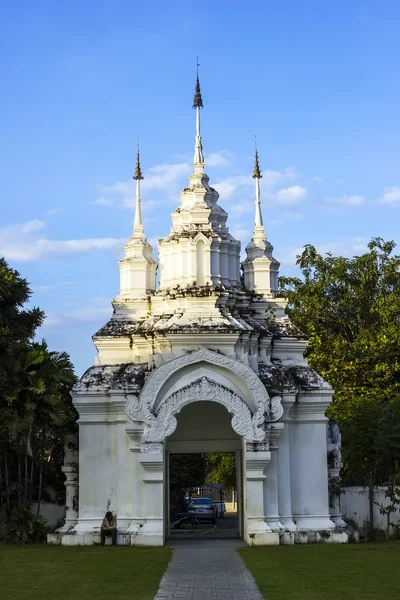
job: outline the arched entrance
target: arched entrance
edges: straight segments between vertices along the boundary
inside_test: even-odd
[[[177,417],[177,427],[173,434],[166,439],[165,444],[166,461],[165,474],[165,524],[166,538],[175,537],[181,537],[184,533],[184,539],[188,539],[210,535],[218,537],[243,537],[243,512],[242,508],[243,494],[243,479],[242,474],[243,446],[242,437],[235,432],[231,424],[232,417],[224,406],[216,402],[210,401],[192,403],[184,407]],[[221,457],[229,455],[230,463],[234,465],[235,501],[234,514],[229,514],[225,519],[218,519],[215,527],[210,527],[209,522],[200,522],[196,531],[190,531],[178,529],[171,529],[169,516],[171,511],[170,503],[175,501],[171,497],[173,481],[171,483],[171,466],[183,464],[187,470],[194,460],[195,464],[200,461],[204,467],[208,453],[218,453]],[[174,469],[172,475],[173,480],[182,481]],[[224,500],[221,493],[215,500]],[[198,481],[196,485],[204,484],[204,480]],[[193,479],[189,485],[193,487]]]
[[[142,544],[162,545],[167,535],[165,493],[168,444],[174,442],[174,434],[177,430],[178,416],[186,407],[196,404],[199,412],[207,421],[207,407],[217,404],[230,414],[231,428],[235,435],[235,452],[241,452],[241,483],[238,487],[243,489],[243,538],[251,545],[279,543],[279,536],[271,531],[265,521],[263,493],[266,467],[271,458],[267,433],[266,422],[279,419],[283,413],[279,398],[270,399],[264,386],[252,369],[240,362],[204,348],[164,363],[151,374],[144,386],[139,399],[135,397],[128,401],[126,412],[132,420],[144,425],[141,442],[139,459],[144,471],[146,518],[140,533]],[[183,439],[175,441],[185,443],[187,448],[195,441],[199,451],[205,451],[208,442],[212,442],[211,446],[214,452],[223,439],[208,440],[203,438],[197,440]]]

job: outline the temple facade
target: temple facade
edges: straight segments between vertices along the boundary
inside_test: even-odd
[[[92,337],[98,352],[96,364],[87,370],[74,389],[73,402],[79,414],[79,452],[69,452],[64,469],[67,480],[67,518],[64,526],[48,541],[71,545],[98,543],[100,524],[107,509],[118,514],[118,543],[130,545],[163,545],[169,536],[168,463],[171,452],[232,452],[236,454],[239,522],[239,535],[250,545],[328,541],[345,542],[349,539],[333,489],[329,492],[329,480],[337,478],[340,467],[340,435],[331,429],[327,448],[327,419],[324,414],[333,396],[333,389],[306,363],[307,340],[285,315],[286,299],[279,294],[279,266],[266,235],[261,210],[259,157],[256,150],[254,170],[255,223],[252,237],[246,248],[246,257],[241,264],[240,242],[229,233],[227,212],[219,205],[219,196],[205,172],[200,122],[203,104],[198,76],[193,101],[196,117],[194,165],[188,186],[181,192],[179,206],[172,212],[170,232],[158,242],[158,264],[147,240],[142,220],[140,183],[143,178],[138,151],[135,175],[136,202],[133,232],[119,264],[121,289],[113,301],[113,317]]]

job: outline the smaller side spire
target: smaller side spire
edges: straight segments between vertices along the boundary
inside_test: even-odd
[[[140,179],[141,180],[145,179],[144,178],[141,171],[140,157],[139,144],[139,137],[138,139],[138,143],[135,172],[133,178],[136,182],[136,199],[135,206],[134,229],[134,235],[142,236],[144,232],[144,229],[141,211]]]
[[[256,145],[255,152],[255,161],[254,168],[252,176],[255,180],[256,184],[255,212],[255,223],[253,235],[253,239],[255,237],[265,236],[261,209],[260,190],[259,180],[263,177],[262,176],[259,164],[259,160],[258,151]]]

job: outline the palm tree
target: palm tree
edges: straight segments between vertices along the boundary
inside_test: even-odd
[[[49,351],[46,342],[42,342],[8,347],[6,354],[8,359],[2,369],[5,375],[7,393],[1,407],[2,416],[7,416],[6,425],[3,429],[1,437],[7,479],[6,483],[8,498],[10,494],[10,470],[14,472],[15,485],[13,489],[17,491],[16,501],[29,507],[34,490],[33,472],[36,466],[37,474],[37,513],[39,514],[43,488],[43,471],[44,465],[54,464],[54,456],[75,433],[76,412],[71,402],[70,391],[76,379],[68,354]]]

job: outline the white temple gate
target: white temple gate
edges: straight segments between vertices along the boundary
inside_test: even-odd
[[[265,232],[261,210],[259,157],[256,151],[253,175],[255,182],[255,221],[253,235],[246,248],[246,259],[240,263],[240,242],[229,233],[226,211],[218,204],[219,195],[205,174],[199,114],[203,105],[198,77],[193,104],[196,111],[194,170],[180,196],[180,206],[172,212],[170,233],[159,241],[159,283],[155,279],[158,266],[144,232],[141,210],[140,182],[143,178],[138,151],[134,180],[136,184],[136,207],[133,231],[120,264],[120,291],[113,301],[113,317],[92,337],[99,353],[95,365],[87,370],[74,389],[73,400],[79,414],[79,479],[76,464],[66,464],[68,516],[65,526],[48,541],[70,545],[97,543],[100,537],[98,528],[107,509],[118,514],[118,543],[137,545],[163,545],[167,536],[165,490],[168,451],[211,451],[206,439],[176,439],[177,420],[187,407],[196,406],[211,414],[210,406],[219,405],[231,416],[232,446],[213,440],[212,448],[231,448],[240,459],[243,537],[248,544],[255,545],[317,541],[347,542],[348,536],[336,499],[329,507],[326,423],[325,413],[334,391],[308,364],[304,356],[308,341],[285,314],[286,300],[280,295],[278,282],[279,266]],[[328,470],[331,480],[338,476],[341,464],[339,434],[329,440],[329,450],[334,459]]]

